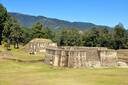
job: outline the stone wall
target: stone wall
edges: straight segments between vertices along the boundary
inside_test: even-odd
[[[114,50],[110,50],[106,48],[94,47],[96,48],[92,47],[57,47],[55,48],[47,48],[46,50],[47,54],[46,56],[45,63],[50,64],[54,66],[67,67],[79,68],[80,67],[102,67],[100,66],[109,67],[116,66],[117,58],[117,52]]]
[[[102,63],[101,65],[104,67],[109,67],[112,66],[110,67],[117,66],[117,60],[118,62],[117,53],[115,50],[102,50],[103,51],[100,51],[101,64]]]
[[[122,67],[127,66],[128,66],[128,49],[119,49],[121,50],[117,50],[118,61],[118,65],[120,66],[124,66]]]
[[[117,50],[117,55],[119,59],[119,61],[128,63],[128,49],[119,49],[121,50]]]
[[[46,51],[46,47],[50,46],[53,47],[57,47],[57,44],[52,42],[52,41],[48,39],[43,39],[38,38],[31,40],[25,47],[26,51],[32,53],[41,52],[45,52]]]

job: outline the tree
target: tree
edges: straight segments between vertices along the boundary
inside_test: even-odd
[[[19,48],[19,43],[22,35],[22,31],[20,25],[16,19],[15,18],[13,23],[11,35],[14,45],[14,49],[15,47],[16,49]]]
[[[14,48],[19,48],[19,43],[20,37],[22,32],[21,31],[20,25],[19,24],[15,18],[9,15],[8,16],[7,20],[4,24],[4,28],[3,33],[4,39],[7,43],[7,49],[10,49],[10,46],[11,40],[14,44]]]
[[[99,46],[99,38],[98,40],[99,36],[99,32],[96,28],[92,28],[92,29],[88,31],[88,33],[84,35],[84,46],[94,47]]]
[[[114,29],[114,34],[113,32],[114,39],[113,48],[116,49],[121,49],[127,47],[125,46],[125,42],[126,38],[125,40],[126,31],[123,26],[122,24],[119,24],[115,26]]]
[[[41,22],[38,22],[32,26],[32,38],[42,38],[43,36],[43,32],[42,34],[43,29],[42,31],[43,27],[43,26]]]
[[[13,23],[13,21],[12,17],[8,15],[7,21],[6,22],[5,20],[3,33],[4,41],[7,42],[7,49],[9,50],[10,49],[11,35]]]
[[[41,22],[37,22],[34,26],[33,24],[32,31],[32,38],[40,38],[53,39],[55,35],[53,31],[52,30],[48,28],[44,28]]]
[[[1,3],[0,5],[0,44],[1,46],[2,37],[2,33],[4,29],[4,24],[7,19],[7,12],[6,7],[5,9]]]
[[[98,41],[100,47],[109,47],[110,49],[111,43],[111,36],[107,28],[101,28],[100,31]]]
[[[63,29],[61,30],[60,31],[60,32],[57,43],[59,44],[57,45],[64,46],[81,46],[82,44],[82,37],[80,35],[78,30],[74,29]]]
[[[31,39],[32,41],[32,29],[24,27],[23,26],[21,30],[22,34],[20,41],[23,45],[27,44]]]
[[[48,39],[52,39],[52,41],[55,36],[54,32],[50,29],[48,28],[43,28],[42,31],[43,34],[42,37]]]
[[[120,38],[124,37],[125,35],[125,31],[126,33],[124,26],[121,24],[119,24],[115,26],[114,29],[114,33],[115,37]]]

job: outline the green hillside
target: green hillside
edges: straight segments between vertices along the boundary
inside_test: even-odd
[[[28,15],[19,13],[15,13],[11,12],[9,13],[16,18],[21,24],[22,26],[29,27],[38,22],[42,22],[44,25],[44,26],[52,29],[67,28],[72,28],[85,29],[94,28],[92,27],[99,28],[103,28],[105,27],[109,29],[111,28],[107,26],[96,25],[92,23],[86,22],[71,22],[63,20],[61,20],[53,18],[49,18],[42,16],[36,16]]]

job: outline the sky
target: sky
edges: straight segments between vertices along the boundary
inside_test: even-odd
[[[1,3],[6,7],[9,12],[16,12],[25,14],[34,15],[39,16],[37,15],[45,16],[47,17],[60,19],[74,22],[90,22],[99,25],[107,25],[113,27],[120,22],[128,29],[128,0],[0,0],[0,4]]]

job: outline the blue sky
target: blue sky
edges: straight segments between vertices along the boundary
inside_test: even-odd
[[[6,7],[9,12],[18,12],[33,15],[40,15],[52,18],[56,18],[71,21],[86,22],[90,22],[101,25],[105,25],[112,26],[112,27],[119,23],[119,22],[123,23],[126,28],[128,28],[128,0],[0,0],[0,4],[1,3]]]

